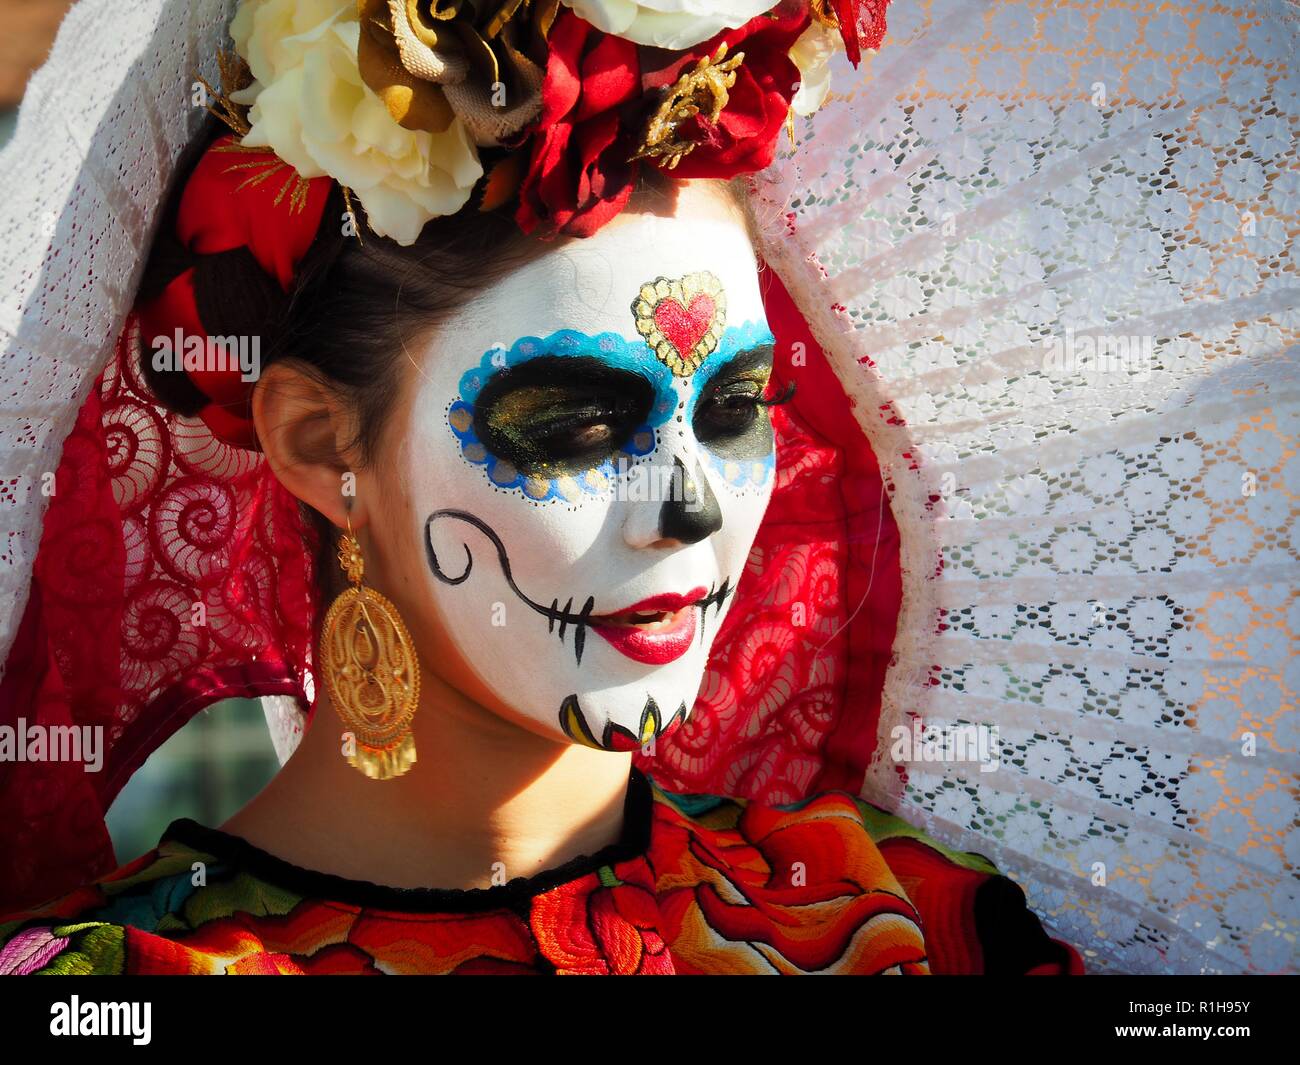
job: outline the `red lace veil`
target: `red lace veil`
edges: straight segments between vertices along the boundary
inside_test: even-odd
[[[290,695],[310,706],[314,601],[312,533],[259,454],[222,443],[202,420],[168,413],[157,406],[137,370],[138,324],[129,317],[112,359],[81,408],[58,465],[27,602],[0,689],[0,724],[104,726],[104,766],[94,774],[71,762],[14,762],[5,766],[0,788],[0,907],[12,909],[51,897],[112,870],[116,861],[103,817],[127,780],[154,750],[202,709],[224,698]],[[789,380],[792,354],[802,359],[793,403],[776,410],[778,477],[770,506],[714,651],[692,720],[637,763],[670,790],[716,793],[781,803],[832,787],[857,792],[874,745],[881,692],[901,596],[896,527],[884,498],[879,470],[841,387],[778,276],[764,267],[761,279],[769,321],[777,342],[776,384]]]

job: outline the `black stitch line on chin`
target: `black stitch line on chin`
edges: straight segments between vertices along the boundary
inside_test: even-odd
[[[472,569],[473,559],[468,543],[463,544],[466,555],[466,567],[461,575],[452,577],[443,570],[434,551],[429,534],[433,521],[443,517],[452,517],[472,525],[489,538],[496,550],[500,567],[509,587],[519,600],[548,620],[548,632],[553,632],[556,620],[560,622],[559,637],[562,643],[567,625],[575,625],[574,646],[577,664],[581,663],[589,617],[594,607],[594,597],[589,596],[580,612],[574,614],[571,610],[573,599],[569,599],[563,610],[557,609],[558,597],[547,607],[530,599],[515,583],[508,554],[502,540],[487,523],[471,513],[456,509],[443,509],[432,513],[426,520],[424,540],[428,564],[436,577],[449,585],[459,585],[467,579]]]

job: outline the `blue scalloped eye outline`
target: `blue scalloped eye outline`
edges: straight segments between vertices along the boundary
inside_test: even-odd
[[[723,481],[737,489],[751,486],[758,487],[765,485],[775,470],[775,454],[774,450],[761,460],[752,460],[741,462],[721,456],[704,446],[708,466],[714,470]]]
[[[463,373],[459,383],[459,397],[448,410],[448,421],[467,461],[484,467],[490,483],[499,488],[518,491],[527,498],[541,503],[556,498],[573,504],[586,497],[602,495],[617,475],[617,461],[625,456],[630,460],[650,453],[656,446],[655,428],[669,419],[678,403],[671,372],[639,338],[633,342],[614,332],[603,332],[594,336],[563,328],[543,338],[528,335],[519,339],[507,350],[495,346],[484,353],[478,365]],[[501,369],[512,367],[542,356],[595,356],[615,366],[649,377],[654,390],[654,401],[649,418],[636,429],[627,445],[596,468],[573,475],[567,474],[547,479],[525,476],[510,466],[498,473],[503,461],[489,451],[473,429],[474,404],[489,379]]]
[[[632,341],[613,331],[591,335],[563,328],[546,337],[524,336],[507,349],[495,347],[483,353],[478,365],[465,372],[459,380],[459,396],[448,409],[448,423],[467,461],[484,468],[491,484],[502,489],[518,491],[528,499],[540,502],[557,499],[572,503],[605,493],[618,473],[618,461],[646,456],[658,446],[656,428],[668,421],[679,403],[672,371],[640,337]],[[516,366],[541,356],[596,356],[614,366],[641,374],[652,382],[655,398],[649,417],[634,432],[630,441],[600,466],[578,474],[566,474],[547,479],[525,476],[490,452],[473,429],[474,404],[489,379],[501,369]],[[755,345],[775,342],[766,322],[749,322],[725,330],[718,345],[692,377],[691,411],[699,391],[723,361]],[[764,467],[763,480],[774,465],[774,455],[768,463],[746,464],[739,481],[727,476],[737,464],[708,453],[710,463],[730,483],[740,487]]]

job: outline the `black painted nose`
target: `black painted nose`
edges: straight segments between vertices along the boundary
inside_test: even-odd
[[[685,543],[698,543],[722,527],[722,515],[718,502],[697,462],[693,471],[688,471],[682,460],[674,455],[675,468],[670,498],[662,504],[659,521],[661,536]]]

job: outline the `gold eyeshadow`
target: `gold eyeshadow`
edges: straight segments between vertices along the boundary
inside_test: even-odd
[[[573,397],[573,390],[567,386],[549,385],[526,385],[512,390],[500,396],[491,408],[489,422],[496,431],[507,433],[516,432],[540,413],[554,409],[557,403],[564,399]]]
[[[760,393],[766,388],[771,376],[771,367],[753,367],[728,378],[724,383],[728,385],[747,382],[751,382],[758,385]]]
[[[562,367],[553,360],[531,360],[500,374],[485,387],[476,404],[474,420],[479,437],[490,452],[525,473],[582,472],[597,468],[614,454],[647,419],[653,399],[653,385],[639,374],[604,364],[594,359],[573,357]]]
[[[738,354],[726,365],[719,368],[716,374],[703,388],[692,414],[692,424],[697,439],[717,455],[737,461],[756,460],[770,453],[774,440],[770,417],[762,408],[767,404],[763,398],[771,378],[771,345],[763,345]]]

